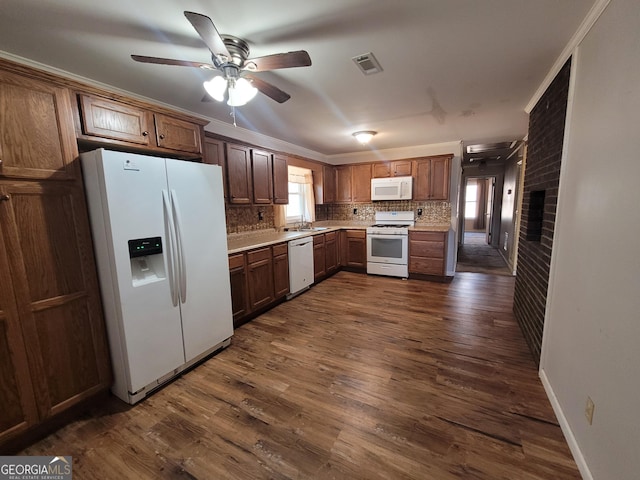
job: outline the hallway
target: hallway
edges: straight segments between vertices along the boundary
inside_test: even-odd
[[[463,272],[486,273],[497,275],[513,276],[505,261],[496,248],[487,245],[484,232],[465,232],[464,240],[464,244],[458,247],[458,256],[456,268],[456,272]]]

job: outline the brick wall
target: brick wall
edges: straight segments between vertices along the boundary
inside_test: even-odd
[[[521,223],[519,238],[518,258],[513,310],[535,360],[539,363],[545,312],[559,180],[570,73],[570,59],[562,69],[531,112],[529,122],[528,151],[526,162]]]

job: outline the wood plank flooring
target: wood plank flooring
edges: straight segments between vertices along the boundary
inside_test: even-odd
[[[450,285],[341,272],[297,298],[283,304],[236,330],[231,347],[132,408],[115,399],[22,452],[27,455],[73,455],[74,479],[430,479],[544,480],[575,479],[580,477],[539,380],[535,366],[511,312],[514,278],[460,272]]]

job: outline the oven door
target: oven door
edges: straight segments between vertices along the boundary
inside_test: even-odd
[[[383,263],[404,265],[408,265],[408,235],[395,235],[373,234],[367,234],[367,261],[371,263]]]

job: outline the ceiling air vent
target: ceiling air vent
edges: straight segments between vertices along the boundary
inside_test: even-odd
[[[369,75],[381,72],[383,70],[373,53],[369,52],[364,54],[358,55],[352,58],[354,62],[362,72],[362,74]]]

